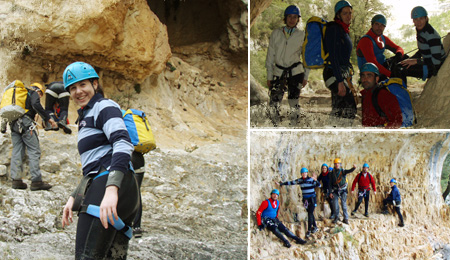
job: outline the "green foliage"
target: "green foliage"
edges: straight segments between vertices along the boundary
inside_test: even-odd
[[[450,156],[447,156],[443,164],[443,167],[441,177],[441,191],[443,192],[446,190],[449,178],[450,172]]]

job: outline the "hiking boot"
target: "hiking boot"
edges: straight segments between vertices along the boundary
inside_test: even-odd
[[[399,223],[398,226],[400,227],[404,227],[404,223]]]
[[[292,247],[291,246],[291,245],[287,240],[286,243],[285,241],[283,245],[288,248]]]
[[[51,187],[53,186],[48,183],[41,181],[31,182],[31,188],[30,186],[31,191],[44,190],[50,190],[48,189],[53,188]]]
[[[318,232],[320,230],[316,227],[313,227],[312,231],[311,231],[313,234]]]
[[[369,217],[369,214],[367,213],[364,214],[365,217]]]
[[[51,124],[52,123],[47,122],[46,125],[45,129],[43,130],[48,131],[50,130],[57,131],[59,130],[58,126],[57,128],[53,128]]]
[[[299,238],[297,239],[296,240],[297,245],[298,244],[303,244],[301,245],[308,243],[306,241],[300,238]]]
[[[306,234],[306,237],[310,237],[311,235],[311,231],[308,230]]]
[[[72,132],[73,131],[69,128],[64,120],[61,120],[57,122],[57,123],[60,129],[61,127],[66,134],[71,134]]]
[[[344,219],[343,222],[343,223],[348,224],[349,224],[348,219]]]
[[[356,212],[356,210],[355,210],[351,212],[351,216],[354,216]]]
[[[13,180],[12,183],[12,188],[15,189],[25,189],[27,188],[27,184],[25,183],[21,180]]]
[[[335,224],[338,222],[338,218],[336,218],[331,222]]]
[[[133,229],[133,236],[136,238],[141,238],[142,236],[143,230],[139,227],[137,227]]]

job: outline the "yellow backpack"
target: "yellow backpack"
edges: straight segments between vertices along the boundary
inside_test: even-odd
[[[131,141],[135,147],[135,151],[142,153],[146,153],[156,148],[156,143],[148,120],[145,113],[142,111],[134,109],[129,109],[123,112],[123,118],[129,134]]]
[[[2,95],[0,106],[0,116],[9,123],[23,116],[29,110],[25,108],[26,99],[28,95],[28,90],[20,80],[15,80],[6,87]]]

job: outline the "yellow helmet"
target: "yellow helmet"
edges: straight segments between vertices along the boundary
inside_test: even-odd
[[[43,94],[45,92],[44,87],[39,83],[34,83],[30,85],[30,88],[36,89],[36,86]],[[35,88],[33,88],[34,86]]]
[[[334,161],[334,163],[341,163],[341,159],[340,158],[336,158]]]

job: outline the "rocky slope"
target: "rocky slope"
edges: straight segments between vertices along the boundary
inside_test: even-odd
[[[385,133],[373,132],[367,133],[355,132],[252,132],[250,138],[250,184],[249,207],[252,213],[251,222],[250,254],[252,259],[286,259],[294,257],[308,259],[448,259],[449,255],[450,208],[444,202],[441,195],[440,182],[443,162],[449,151],[450,138],[448,133],[425,133],[393,132]],[[307,167],[310,172],[318,172],[322,163],[330,164],[335,157],[341,157],[345,170],[357,163],[357,170],[348,176],[348,181],[352,182],[363,163],[368,162],[377,185],[377,194],[372,196],[369,210],[370,218],[362,217],[362,207],[355,217],[350,217],[350,224],[346,225],[340,222],[336,225],[330,223],[328,206],[323,204],[320,197],[315,213],[320,230],[305,246],[295,245],[290,249],[284,248],[275,236],[266,231],[257,231],[254,214],[262,201],[268,197],[271,189],[275,188],[274,181],[285,181],[299,178],[300,167]],[[281,207],[279,218],[300,237],[304,237],[307,213],[301,203],[300,196],[301,192],[299,186],[280,187],[281,194],[280,199]],[[379,214],[385,192],[389,190],[388,181],[396,177],[402,197],[402,212],[406,224],[404,228],[397,227],[398,217],[392,214],[386,216]],[[354,207],[355,198],[349,195],[348,206],[351,211]]]

